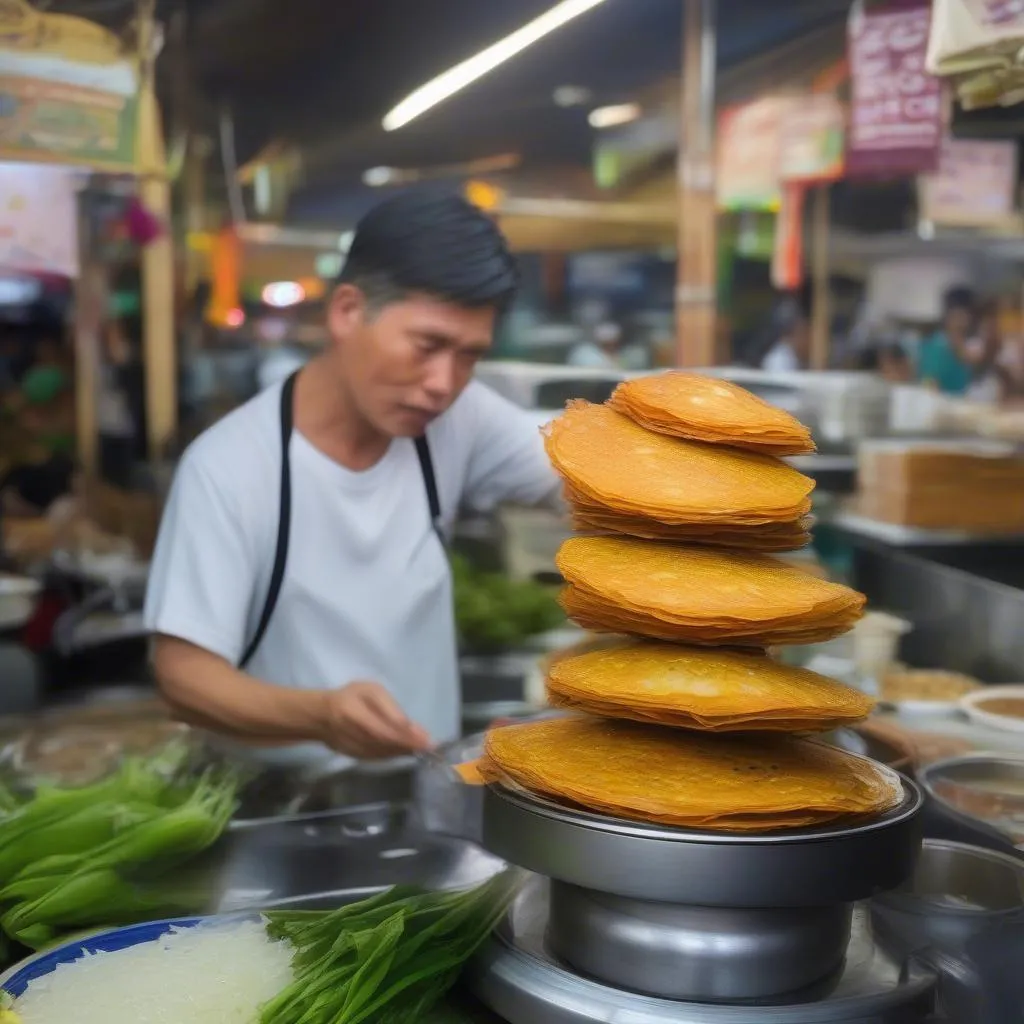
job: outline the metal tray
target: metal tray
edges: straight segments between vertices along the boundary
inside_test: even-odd
[[[506,861],[579,887],[637,899],[704,906],[755,908],[805,907],[858,901],[901,884],[912,875],[920,848],[923,795],[915,783],[903,777],[904,798],[900,806],[870,822],[854,826],[781,832],[756,836],[660,828],[570,809],[500,786],[487,786],[483,801],[483,847]]]
[[[914,961],[903,967],[873,945],[864,911],[858,907],[844,966],[823,985],[784,1000],[718,1005],[676,1001],[635,995],[580,976],[563,966],[549,951],[545,938],[548,922],[548,888],[544,879],[534,878],[527,886],[507,920],[465,973],[467,987],[497,1014],[513,1024],[584,1024],[614,1021],[631,1024],[820,1024],[838,1021],[855,1024],[919,1024],[929,1020],[934,1007],[935,973]]]

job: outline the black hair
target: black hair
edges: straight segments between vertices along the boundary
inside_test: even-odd
[[[943,310],[945,315],[955,310],[962,310],[972,313],[976,311],[977,304],[975,294],[968,286],[955,286],[948,289],[943,296]]]
[[[377,309],[417,291],[465,307],[492,306],[503,312],[513,300],[518,283],[517,266],[504,237],[492,218],[456,193],[431,190],[406,191],[373,207],[360,221],[338,283],[357,285],[366,295],[371,307]]]

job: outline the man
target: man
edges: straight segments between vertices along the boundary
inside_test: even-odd
[[[64,371],[56,366],[44,364],[30,368],[23,378],[18,392],[16,416],[25,445],[19,455],[0,477],[0,502],[9,517],[32,518],[45,515],[56,502],[71,491],[75,469],[73,428],[74,410],[70,383]]]
[[[809,363],[811,344],[811,337],[809,320],[800,302],[792,298],[786,298],[777,308],[773,317],[776,339],[762,360],[761,369],[773,373],[788,373],[806,369]]]
[[[948,290],[943,298],[943,317],[941,329],[921,344],[918,355],[917,375],[920,382],[947,394],[962,395],[968,391],[974,378],[976,369],[983,361],[983,347],[972,343],[977,322],[977,305],[974,294],[968,287],[955,287]]]
[[[622,341],[622,330],[616,322],[606,321],[596,326],[593,333],[593,339],[578,343],[570,352],[566,364],[573,367],[614,370],[621,368],[620,352]]]
[[[491,220],[457,196],[410,192],[376,207],[361,222],[327,312],[329,348],[285,384],[267,389],[198,438],[181,462],[166,508],[151,573],[145,620],[154,635],[154,666],[161,690],[184,719],[261,749],[267,759],[316,759],[334,751],[358,759],[381,759],[423,750],[458,735],[459,691],[449,568],[441,538],[463,503],[484,511],[505,500],[532,505],[557,498],[558,486],[533,420],[472,378],[475,365],[490,347],[496,322],[515,294],[516,270],[503,238]]]

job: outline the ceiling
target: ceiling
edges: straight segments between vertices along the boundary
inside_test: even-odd
[[[187,28],[182,36],[171,35],[160,65],[163,96],[173,125],[180,112],[183,79],[191,83],[193,117],[212,131],[218,109],[227,106],[233,113],[238,156],[243,162],[273,139],[285,139],[301,147],[306,181],[293,206],[300,218],[345,222],[351,209],[367,201],[360,177],[368,167],[430,168],[512,152],[519,154],[526,169],[552,174],[555,168],[589,166],[595,134],[586,121],[588,107],[622,101],[680,71],[683,0],[607,0],[402,129],[388,134],[381,127],[382,116],[410,91],[551,7],[554,0],[158,0],[158,12],[165,20],[185,11]],[[719,0],[719,64],[727,68],[816,27],[844,19],[850,0]],[[115,25],[130,18],[134,0],[52,0],[48,9],[71,12]],[[562,109],[553,102],[553,91],[563,85],[585,87],[593,97],[587,107]]]

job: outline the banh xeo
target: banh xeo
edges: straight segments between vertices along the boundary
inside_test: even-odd
[[[770,647],[826,641],[849,630],[861,618],[866,598],[849,588],[811,575],[768,554],[807,545],[813,482],[777,457],[814,451],[812,436],[797,420],[734,385],[696,374],[669,373],[624,382],[604,406],[571,401],[563,415],[545,428],[545,444],[577,526],[587,534],[565,540],[555,559],[565,584],[559,599],[570,618],[583,628],[621,639],[549,660],[546,672],[549,699],[574,715],[490,730],[482,760],[462,772],[592,813],[677,828],[742,834],[841,826],[885,813],[902,800],[900,778],[880,765],[799,735],[857,722],[871,712],[873,699],[819,675],[775,664],[765,652]]]

